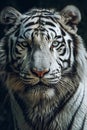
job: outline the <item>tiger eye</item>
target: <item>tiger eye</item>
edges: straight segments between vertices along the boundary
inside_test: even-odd
[[[59,41],[54,41],[52,44],[53,47],[57,47],[59,43],[57,42]]]

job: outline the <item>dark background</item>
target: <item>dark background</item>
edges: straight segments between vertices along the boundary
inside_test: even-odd
[[[81,12],[82,16],[82,20],[80,24],[79,23],[79,28],[78,32],[82,37],[84,41],[86,48],[87,46],[87,24],[86,26],[87,22],[87,0],[0,0],[0,12],[4,7],[9,6],[11,6],[15,8],[21,12],[22,13],[26,12],[27,10],[33,8],[33,7],[37,7],[38,9],[38,7],[43,8],[54,8],[58,9],[59,12],[64,7],[67,5],[71,5],[70,4],[77,6]],[[3,35],[3,27],[4,26],[0,25],[0,39]]]

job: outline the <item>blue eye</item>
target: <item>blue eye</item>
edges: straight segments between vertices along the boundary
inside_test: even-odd
[[[50,50],[53,51],[53,49],[58,47],[59,46],[59,42],[57,41],[53,41],[52,46],[51,44]]]
[[[59,43],[58,41],[54,41],[52,44],[52,47],[56,47],[60,44]]]

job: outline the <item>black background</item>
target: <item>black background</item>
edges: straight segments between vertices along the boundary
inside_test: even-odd
[[[86,45],[87,39],[87,0],[0,0],[0,12],[4,7],[9,6],[11,6],[15,8],[21,12],[22,13],[23,13],[32,8],[36,7],[39,8],[37,7],[44,8],[54,8],[58,9],[59,12],[64,7],[67,5],[72,5],[70,4],[77,6],[79,9],[82,15],[82,20],[80,24],[79,25],[79,30],[78,32],[82,37],[84,41],[86,47],[87,47],[87,43]],[[3,27],[4,26],[0,25],[0,37],[4,36],[3,35],[2,33]]]

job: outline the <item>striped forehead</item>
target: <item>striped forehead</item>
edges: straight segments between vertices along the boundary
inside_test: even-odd
[[[34,13],[36,12],[31,13],[27,13],[27,15],[25,15],[25,17],[22,22],[21,29],[22,27],[22,31],[20,32],[24,33],[22,32],[26,33],[27,31],[28,35],[30,32],[30,35],[33,31],[37,30],[41,32],[42,34],[43,32],[43,31],[47,33],[48,32],[50,32],[55,38],[55,34],[56,36],[58,32],[59,36],[61,33],[60,28],[61,28],[59,23],[57,22],[56,17],[55,15],[47,11],[41,11],[43,12],[37,11],[39,12]]]

